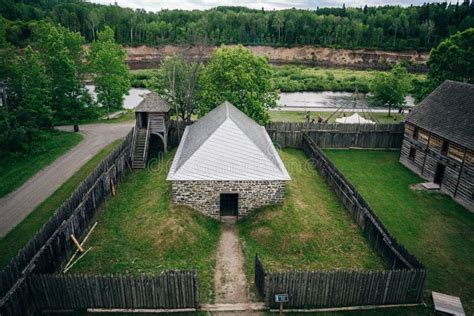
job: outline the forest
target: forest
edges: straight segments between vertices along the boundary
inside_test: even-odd
[[[204,11],[164,10],[157,12],[148,12],[140,9],[134,10],[113,5],[100,5],[77,0],[1,0],[0,5],[0,13],[7,23],[7,40],[15,46],[26,46],[37,21],[46,20],[58,23],[74,32],[80,32],[87,42],[95,40],[98,32],[109,26],[114,30],[116,41],[121,44],[132,45],[192,44],[197,42],[216,45],[225,44],[263,45],[281,46],[312,45],[340,48],[372,48],[392,50],[428,50],[436,46],[445,38],[459,31],[474,27],[474,2],[465,0],[460,3],[433,3],[407,7],[393,6],[351,8],[343,6],[339,8],[319,8],[315,10],[302,10],[292,9],[272,11],[250,9],[242,7],[219,7]]]

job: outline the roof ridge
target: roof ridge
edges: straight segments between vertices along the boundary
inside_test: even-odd
[[[273,159],[271,154],[267,152],[268,147],[264,150],[260,147],[248,133],[248,131],[244,130],[236,121],[231,118],[233,117],[229,115],[228,118],[229,119],[237,126],[239,130],[241,130],[244,134],[264,155],[266,157],[270,160],[272,164],[276,166],[280,171],[282,171],[281,167],[278,163],[278,162]],[[243,114],[244,114],[245,119],[247,119],[256,125],[261,129],[262,128],[266,131],[265,127],[257,123],[253,120],[248,117],[245,113],[227,101],[226,102],[226,107],[228,112],[228,104],[232,105],[232,106]]]
[[[187,161],[202,147],[211,136],[215,134],[215,133],[222,125],[227,119],[229,117],[225,116],[227,117],[219,123],[219,124],[215,126],[214,130],[206,137],[203,139],[202,140],[198,146],[196,147],[191,155],[183,160],[178,161],[175,172],[176,172],[183,166],[184,166]],[[193,124],[199,124],[199,120],[195,123]],[[217,106],[216,108],[212,110],[214,110],[218,108]],[[209,111],[206,115],[210,113]],[[183,143],[183,145],[187,145],[185,144]],[[188,126],[193,126],[191,125],[190,125]]]

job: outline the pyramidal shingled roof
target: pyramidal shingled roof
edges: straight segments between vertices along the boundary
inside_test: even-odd
[[[227,101],[225,102],[192,125],[186,127],[166,180],[206,180],[229,181],[252,180],[291,180],[289,175],[264,127],[259,125]]]
[[[171,108],[170,104],[165,100],[158,94],[154,92],[149,92],[149,93],[145,95],[144,99],[139,103],[135,109],[135,112],[168,112]]]
[[[412,112],[407,116],[406,121],[420,127],[467,148],[474,149],[474,84],[471,84],[448,80],[446,80],[412,110]]]

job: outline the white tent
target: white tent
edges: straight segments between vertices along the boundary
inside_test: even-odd
[[[359,113],[355,113],[351,115],[352,116],[338,118],[334,121],[336,121],[336,123],[347,124],[376,124],[373,121],[366,119],[358,114]]]

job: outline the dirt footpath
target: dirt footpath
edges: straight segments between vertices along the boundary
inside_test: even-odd
[[[94,124],[81,126],[81,132],[86,137],[76,146],[57,159],[50,165],[46,167],[31,178],[19,188],[6,196],[0,199],[0,239],[4,236],[27,216],[41,203],[54,192],[67,180],[89,160],[103,148],[115,140],[126,135],[132,128],[134,122],[127,122],[118,124]],[[62,127],[61,130],[72,131],[72,127]]]
[[[250,301],[247,295],[247,285],[244,267],[244,257],[241,246],[239,242],[235,223],[223,223],[221,236],[217,256],[215,276],[215,288],[216,296],[215,300],[216,304],[223,303],[246,303]]]

